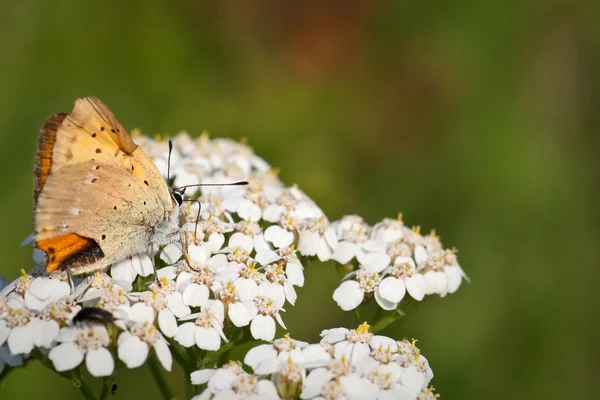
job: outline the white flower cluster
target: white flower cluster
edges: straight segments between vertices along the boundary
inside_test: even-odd
[[[468,279],[457,261],[455,249],[444,249],[434,230],[428,235],[421,235],[419,227],[409,228],[404,225],[401,214],[397,219],[385,219],[371,227],[358,216],[347,216],[331,224],[340,240],[333,258],[341,264],[347,264],[355,260],[359,267],[347,275],[344,282],[335,290],[333,298],[343,310],[353,310],[362,303],[366,295],[374,296],[379,306],[385,310],[394,310],[405,297],[407,291],[413,300],[421,301],[425,295],[437,294],[441,296],[457,291],[463,278]]]
[[[322,339],[319,344],[311,344],[291,339],[288,335],[271,343],[255,347],[246,354],[243,362],[253,370],[253,374],[245,372],[241,363],[231,362],[220,369],[203,369],[191,373],[191,380],[194,385],[205,385],[203,391],[194,400],[243,399],[289,399],[293,398],[327,400],[332,399],[379,400],[432,400],[438,397],[428,386],[433,374],[426,359],[415,345],[415,341],[410,342],[406,340],[397,341],[390,338],[371,334],[366,322],[353,331],[342,327],[321,332]]]
[[[204,350],[218,350],[227,339],[226,328],[249,326],[254,339],[273,340],[277,322],[285,328],[281,315],[286,302],[293,305],[297,298],[295,287],[304,285],[303,267],[298,255],[316,256],[323,261],[330,259],[336,250],[337,237],[321,209],[297,187],[285,187],[273,170],[246,145],[226,139],[211,140],[205,135],[193,140],[185,133],[173,139],[174,147],[171,157],[171,172],[175,186],[199,183],[225,183],[248,179],[248,186],[205,187],[199,200],[202,208],[198,219],[199,202],[189,202],[180,208],[179,223],[187,234],[187,243],[171,243],[157,255],[167,266],[158,270],[159,283],[153,280],[152,259],[146,255],[139,255],[113,265],[107,273],[99,272],[74,285],[65,271],[46,275],[40,266],[9,284],[0,294],[0,366],[20,364],[36,347],[47,353],[58,371],[70,370],[85,360],[89,371],[96,376],[111,375],[115,366],[111,351],[111,339],[116,339],[118,358],[131,368],[142,365],[152,347],[165,368],[170,371],[172,360],[167,338],[175,340],[184,347],[196,346]],[[112,337],[104,326],[76,326],[70,321],[83,306],[99,307],[112,313],[121,321],[119,337]],[[167,142],[141,136],[136,138],[166,178],[169,152]],[[44,261],[35,253],[35,261]]]
[[[175,187],[204,183],[225,183],[247,180],[249,185],[203,187],[199,196],[182,205],[176,217],[183,232],[182,241],[170,244],[150,255],[138,255],[112,265],[107,271],[73,281],[66,271],[45,272],[39,252],[33,252],[37,266],[0,290],[0,374],[6,366],[16,367],[35,357],[60,372],[72,371],[83,363],[92,376],[113,376],[118,360],[128,368],[140,367],[152,355],[169,372],[180,348],[199,348],[184,356],[199,357],[209,351],[219,351],[245,329],[253,339],[271,342],[275,337],[276,323],[285,328],[282,316],[286,302],[293,306],[297,300],[296,287],[304,286],[303,256],[358,266],[334,292],[333,298],[344,311],[356,308],[369,296],[374,296],[381,309],[395,310],[406,294],[419,301],[427,294],[443,295],[456,291],[465,277],[453,250],[444,250],[436,234],[422,236],[417,229],[406,228],[401,220],[384,220],[371,228],[360,217],[349,216],[330,224],[322,210],[296,186],[287,187],[277,178],[277,173],[245,144],[223,139],[210,140],[205,134],[195,140],[183,133],[174,138],[169,170]],[[287,338],[250,350],[245,360],[256,375],[245,374],[240,365],[232,363],[220,369],[197,371],[192,377],[194,384],[209,383],[199,399],[233,399],[255,394],[259,398],[293,398],[293,394],[305,399],[431,399],[436,397],[427,387],[432,376],[427,361],[413,344],[370,334],[366,323],[355,330],[337,329],[323,331],[321,344],[310,345]],[[135,140],[150,155],[160,172],[167,178],[169,151],[168,142],[140,136]],[[110,321],[79,322],[78,313],[91,306],[110,315]],[[153,259],[158,264],[157,276],[153,277]]]

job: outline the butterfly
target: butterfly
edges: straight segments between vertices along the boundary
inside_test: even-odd
[[[60,269],[68,269],[75,275],[100,270],[128,257],[145,252],[152,246],[158,246],[179,240],[182,230],[177,226],[174,214],[182,203],[184,188],[171,191],[160,173],[149,157],[132,139],[110,110],[96,97],[77,99],[71,114],[59,113],[51,115],[41,129],[35,158],[34,179],[34,228],[33,237],[36,247],[45,253],[47,273]]]

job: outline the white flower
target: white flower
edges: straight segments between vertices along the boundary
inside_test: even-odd
[[[294,246],[286,248],[280,248],[276,251],[270,250],[264,250],[257,253],[256,260],[262,265],[267,265],[276,262],[284,267],[287,280],[288,283],[292,285],[302,287],[304,284],[304,273],[303,275],[304,268],[298,258]]]
[[[264,233],[264,237],[266,241],[272,243],[275,248],[286,248],[291,246],[295,240],[295,236],[294,232],[298,230],[299,226],[290,215],[286,214],[281,217],[278,225],[272,225],[267,228]]]
[[[253,375],[242,372],[238,373],[231,371],[233,370],[223,368],[216,371],[210,378],[208,382],[208,387],[203,394],[201,394],[197,399],[234,400],[250,399],[263,400],[279,400],[276,387],[270,380],[262,380]]]
[[[139,301],[153,308],[158,315],[158,323],[161,330],[166,337],[173,337],[177,332],[177,325],[175,317],[181,318],[190,314],[191,310],[189,306],[185,305],[183,301],[182,294],[176,290],[176,284],[168,279],[166,276],[159,277],[160,285],[155,282],[151,284],[148,291],[141,292],[139,295]],[[171,270],[163,271],[170,267],[165,267],[158,272],[168,273]],[[138,306],[136,303],[132,308]]]
[[[33,349],[36,344],[36,339],[40,338],[38,331],[40,320],[30,311],[23,307],[23,304],[15,300],[9,302],[8,318],[5,324],[0,323],[0,345],[6,340],[9,349],[12,355],[23,354],[29,354]]]
[[[110,268],[110,272],[113,279],[118,282],[127,282],[128,284],[132,284],[138,275],[143,277],[147,277],[153,273],[153,266],[152,261],[147,254],[139,254],[116,263]]]
[[[211,255],[219,251],[223,245],[225,241],[224,233],[230,232],[232,229],[229,223],[226,223],[218,217],[211,214],[204,220],[199,221],[196,229],[195,219],[187,223],[184,228],[186,229],[188,238],[191,238],[190,248],[193,245],[206,248]],[[188,251],[193,252],[189,248]],[[193,218],[196,218],[195,213]]]
[[[368,380],[355,373],[352,372],[352,365],[344,358],[331,360],[329,364],[325,367],[312,370],[308,375],[304,383],[302,392],[300,396],[301,399],[341,399],[364,400],[370,400],[375,398],[378,389]]]
[[[377,273],[368,271],[360,268],[356,273],[356,280],[348,280],[342,283],[333,293],[333,298],[340,307],[345,311],[351,310],[359,306],[362,302],[366,293],[374,292],[378,287],[381,279]],[[390,310],[396,308],[396,304],[391,303],[378,296],[376,291],[376,300],[380,307],[386,310]]]
[[[172,357],[167,344],[157,328],[153,325],[154,319],[154,312],[153,308],[142,303],[139,303],[130,308],[130,318],[132,322],[131,328],[120,335],[118,339],[118,358],[125,363],[128,368],[135,368],[141,366],[145,361],[148,356],[149,348],[153,347],[160,362],[165,369],[170,371],[172,364]]]
[[[393,243],[403,238],[404,234],[411,231],[405,226],[402,220],[402,214],[400,214],[396,220],[387,218],[382,221],[374,226],[371,235],[371,239],[382,240],[387,243]]]
[[[275,372],[282,367],[289,367],[288,363],[292,362],[302,368],[312,368],[324,366],[331,360],[331,356],[320,344],[310,344],[291,339],[287,333],[284,338],[276,339],[272,344],[260,345],[253,348],[247,353],[243,362],[253,368],[254,372],[259,375],[267,375]]]
[[[329,225],[323,215],[322,217],[308,220],[303,226],[300,231],[298,245],[298,250],[302,255],[311,256],[316,255],[320,261],[327,261],[332,257],[337,248],[338,241],[336,233]]]
[[[44,310],[41,316],[35,336],[34,341],[38,347],[50,348],[59,334],[60,327],[66,327],[77,313],[81,310],[81,306],[76,303],[71,297],[63,297],[57,301],[48,305]]]
[[[235,225],[235,231],[229,239],[228,244],[229,248],[239,248],[249,252],[250,253],[256,247],[266,247],[261,243],[265,241],[261,234],[261,229],[259,225],[251,220],[244,221],[243,220]]]
[[[160,255],[160,259],[164,261],[167,265],[171,265],[176,263],[181,257],[183,253],[181,243],[170,243],[165,246],[162,250]]]
[[[185,271],[180,273],[177,278],[177,285],[178,289],[182,294],[183,303],[188,306],[194,307],[203,306],[209,299],[211,289],[214,292],[218,291],[221,287],[221,283],[215,279],[213,272],[211,271],[209,267],[206,267],[197,271]]]
[[[270,341],[274,339],[276,329],[275,320],[285,329],[287,329],[284,324],[279,312],[280,310],[274,303],[273,299],[265,296],[257,296],[253,302],[247,304],[248,311],[251,320],[250,329],[252,335],[255,339],[260,340]]]
[[[97,272],[94,274],[89,276],[74,289],[72,296],[81,303],[88,303],[97,301],[109,292],[111,292],[119,296],[127,296],[127,293],[132,290],[131,284],[124,281],[118,281],[114,280],[107,274],[103,272]]]
[[[48,356],[57,371],[67,371],[76,367],[85,359],[86,363],[86,367],[92,376],[98,377],[105,376],[110,376],[114,370],[114,360],[112,355],[106,347],[109,345],[110,339],[109,335],[105,327],[101,325],[92,325],[94,326],[70,327],[64,328],[60,333],[58,339],[61,344],[51,349]]]
[[[248,325],[254,315],[251,312],[245,303],[241,302],[235,286],[230,280],[226,285],[219,290],[216,294],[217,299],[221,300],[227,309],[227,314],[231,322],[237,327],[242,327]]]
[[[356,249],[356,260],[360,263],[361,267],[371,272],[379,273],[389,265],[391,260],[390,256],[387,254],[385,241],[379,240],[371,240],[373,239],[365,241],[361,246]]]
[[[388,400],[389,399],[415,399],[422,388],[420,383],[414,387],[414,380],[406,376],[410,374],[398,365],[394,363],[379,366],[368,375],[368,379],[378,388],[378,393],[374,399]]]
[[[57,300],[62,297],[67,296],[71,293],[71,288],[68,281],[68,276],[66,272],[62,271],[53,272],[49,277],[39,277],[32,279],[29,287],[24,294],[25,305],[29,310],[36,311],[41,311],[49,304]]]
[[[334,355],[336,359],[347,358],[354,365],[370,354],[372,347],[376,348],[382,345],[395,345],[395,341],[384,336],[377,336],[369,332],[370,326],[365,322],[353,331],[345,328],[338,328],[322,331],[321,335],[322,341],[334,345]]]
[[[215,351],[219,349],[221,345],[221,339],[227,341],[223,332],[222,328],[224,320],[224,306],[222,302],[215,300],[209,300],[201,309],[200,313],[191,314],[183,320],[194,319],[194,322],[186,322],[179,326],[175,338],[183,347],[190,347],[195,344],[201,349]]]
[[[356,256],[357,252],[365,241],[369,239],[370,228],[361,217],[354,215],[349,216],[345,216],[341,219],[332,223],[332,227],[336,232],[339,239],[338,245],[335,253],[333,259],[342,264],[346,264]]]
[[[377,292],[379,296],[391,303],[398,304],[404,297],[406,290],[416,301],[421,301],[425,295],[426,287],[426,282],[424,276],[416,271],[413,259],[409,257],[397,257],[395,260],[395,265],[384,269],[384,277],[377,288]]]

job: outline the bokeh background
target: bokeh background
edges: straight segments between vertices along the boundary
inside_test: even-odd
[[[287,2],[260,0],[254,2],[170,0],[80,2],[60,0],[3,1],[0,17],[0,234],[1,274],[10,280],[31,267],[30,250],[18,246],[31,230],[32,164],[39,128],[50,113],[71,110],[75,98],[90,95],[101,97],[127,128],[140,127],[146,134],[208,131],[214,136],[247,138],[258,154],[280,169],[283,181],[300,185],[333,220],[350,213],[360,214],[372,223],[402,211],[408,224],[437,229],[446,247],[458,247],[459,259],[472,281],[445,299],[433,298],[411,308],[407,317],[383,332],[393,337],[417,337],[436,374],[433,383],[444,399],[474,399],[591,398],[596,395],[600,361],[598,309],[599,258],[598,254],[600,39],[600,2],[557,0],[509,0],[504,2],[355,0]],[[298,304],[284,318],[294,338],[316,341],[321,328],[353,325],[351,316],[339,310],[330,297],[338,279],[331,265],[314,265],[307,272],[307,285],[299,291]],[[0,398],[80,398],[68,382],[34,363],[10,374],[0,388]],[[119,398],[154,398],[158,395],[146,369],[119,373]],[[173,373],[174,387],[182,379]]]

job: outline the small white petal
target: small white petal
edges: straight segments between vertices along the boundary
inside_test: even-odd
[[[261,315],[257,315],[252,321],[250,329],[253,337],[258,340],[261,339],[266,341],[270,341],[274,339],[276,328],[274,319],[270,316]]]
[[[178,331],[175,338],[182,346],[186,347],[190,347],[194,345],[195,341],[195,334],[197,329],[197,325],[193,322],[188,322],[183,324],[178,327]]]
[[[304,285],[305,277],[304,279],[303,266],[298,262],[291,262],[286,265],[286,275],[290,283],[296,286],[302,287]]]
[[[255,222],[260,220],[262,215],[262,211],[259,206],[250,201],[244,198],[240,203],[237,210],[238,215],[243,219],[247,221],[250,220],[255,221]]]
[[[357,400],[368,400],[377,398],[378,387],[366,379],[360,378],[355,375],[348,376],[341,376],[340,381],[345,393],[348,397],[348,399]]]
[[[345,264],[355,257],[356,253],[356,245],[352,242],[346,241],[342,241],[338,243],[336,251],[333,256],[333,259],[342,264]]]
[[[425,279],[423,275],[419,273],[415,273],[412,277],[407,278],[405,282],[406,288],[411,297],[418,301],[420,301],[424,298],[426,290],[426,283]]]
[[[208,328],[198,327],[195,333],[195,343],[199,348],[204,350],[215,351],[219,349],[221,344],[221,339],[219,334],[216,330],[212,328]]]
[[[323,367],[331,360],[331,356],[328,351],[323,348],[320,344],[311,344],[302,350],[303,366],[310,369],[318,367]]]
[[[51,349],[48,355],[49,359],[53,362],[54,368],[59,372],[71,370],[79,365],[84,360],[84,354],[75,343],[63,343]]]
[[[228,314],[229,318],[234,325],[238,327],[242,327],[248,325],[250,321],[250,318],[247,307],[243,303],[237,302],[229,305]]]
[[[199,284],[193,282],[187,286],[183,292],[182,297],[183,303],[188,306],[197,307],[204,305],[208,300],[210,294],[207,286]]]
[[[183,317],[191,313],[191,310],[189,306],[185,305],[182,298],[182,294],[178,292],[173,292],[166,296],[168,304],[168,308],[172,311],[175,316],[179,318]]]
[[[114,360],[109,350],[103,347],[102,347],[95,350],[91,350],[87,353],[86,358],[86,367],[92,376],[96,377],[109,376],[113,373],[114,369]]]
[[[47,321],[39,321],[37,328],[34,332],[34,342],[37,347],[41,347],[50,348],[52,344],[57,337],[59,333],[60,328],[57,322],[53,320]]]
[[[192,261],[196,262],[201,265],[203,265],[207,262],[210,257],[210,250],[206,246],[190,245],[188,248],[188,253]]]
[[[303,388],[300,397],[303,399],[311,399],[320,394],[323,389],[324,385],[332,378],[332,373],[325,368],[317,368],[309,373],[303,385]]]
[[[249,366],[254,370],[264,359],[277,357],[277,350],[274,349],[272,345],[268,344],[263,344],[265,345],[260,345],[253,348],[248,351],[244,359],[244,363]]]
[[[194,385],[200,385],[208,382],[209,379],[214,375],[215,371],[214,369],[202,369],[204,370],[199,370],[195,371],[190,374],[191,383]]]
[[[180,243],[171,243],[164,247],[161,253],[160,257],[166,264],[170,265],[176,263],[182,255],[182,251]]]
[[[251,279],[241,278],[235,280],[234,285],[239,297],[240,301],[244,302],[248,301],[252,301],[256,297],[258,293],[258,289],[257,285],[255,281]]]
[[[375,292],[375,298],[378,305],[383,309],[387,311],[389,311],[393,310],[397,308],[397,303],[391,302],[381,296],[380,292],[378,290],[376,291]]]
[[[152,307],[147,305],[143,303],[136,303],[128,310],[129,314],[129,318],[134,321],[140,323],[150,322],[151,323],[153,322],[155,317],[154,310]]]
[[[414,257],[416,264],[420,264],[428,259],[428,255],[427,251],[424,246],[420,245],[416,245],[414,248]]]
[[[154,344],[154,349],[157,357],[164,369],[171,372],[172,364],[172,356],[169,349],[167,344],[161,340],[157,340]]]
[[[334,291],[333,296],[334,300],[342,310],[347,311],[354,309],[359,306],[362,302],[364,298],[364,292],[360,288],[360,286],[358,282],[350,280],[344,282]]]
[[[404,280],[393,277],[386,277],[381,281],[377,290],[381,297],[389,302],[398,304],[404,298],[406,291]]]
[[[154,272],[152,260],[148,255],[144,253],[145,254],[139,254],[133,257],[131,261],[133,268],[140,276],[145,277],[150,276]]]
[[[118,281],[125,282],[131,284],[137,278],[137,273],[133,267],[131,260],[126,259],[112,265],[110,268],[110,274],[113,279]]]
[[[164,309],[159,311],[158,316],[158,324],[161,331],[165,336],[170,338],[176,336],[178,329],[177,323],[175,317],[172,312],[168,309]]]
[[[268,380],[263,379],[257,382],[258,389],[258,393],[249,397],[248,396],[248,400],[279,400],[280,398],[278,395],[277,390],[274,383]]]
[[[8,325],[7,321],[3,319],[0,319],[0,346],[2,346],[7,339],[11,330]]]
[[[235,232],[230,238],[228,244],[230,248],[236,248],[238,247],[249,252],[253,251],[253,240],[251,236],[248,236],[240,232]]]
[[[136,336],[131,335],[126,332],[120,335],[123,337],[127,333],[126,339],[122,341],[119,341],[118,354],[119,359],[125,363],[128,368],[135,368],[141,366],[147,358],[149,349],[147,343],[142,341]]]
[[[255,258],[258,263],[262,265],[267,265],[276,261],[280,259],[280,257],[275,251],[271,250],[264,250],[262,251],[257,253],[257,254]],[[267,230],[269,229],[268,227]]]
[[[28,354],[33,350],[34,346],[34,329],[32,329],[31,323],[25,326],[17,327],[13,328],[9,334],[7,342],[10,350],[12,354]]]
[[[427,383],[425,379],[425,375],[414,367],[410,365],[410,367],[403,369],[402,373],[400,377],[400,383],[410,392],[415,394],[419,393],[421,389],[425,387]]]

